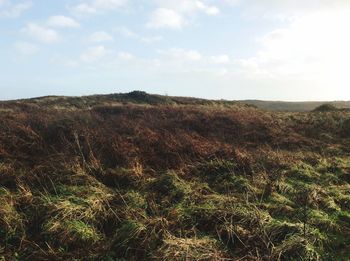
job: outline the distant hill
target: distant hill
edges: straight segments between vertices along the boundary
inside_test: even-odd
[[[119,93],[103,95],[94,95],[77,97],[63,96],[47,96],[28,99],[24,99],[0,102],[0,110],[10,110],[12,111],[23,110],[25,106],[26,111],[34,109],[44,108],[48,110],[53,109],[73,110],[80,109],[90,109],[97,106],[112,106],[129,105],[133,104],[142,105],[159,106],[163,105],[174,106],[219,106],[230,107],[234,106],[247,107],[256,107],[254,106],[237,101],[217,100],[211,100],[188,97],[182,97],[166,96],[154,94],[150,94],[140,91],[135,91],[128,93]]]
[[[243,100],[245,101],[240,101],[240,102],[255,106],[261,109],[272,111],[288,111],[301,112],[312,111],[316,109],[318,107],[325,104],[329,104],[334,106],[337,108],[350,108],[350,101],[333,101],[327,102],[323,101],[317,102],[291,102],[275,101],[271,101],[249,100]]]
[[[135,91],[128,93],[119,93],[103,95],[94,95],[78,97],[60,96],[48,96],[22,100],[0,102],[0,106],[17,105],[23,104],[35,106],[45,106],[49,108],[53,107],[58,108],[76,108],[80,109],[92,107],[98,105],[112,105],[130,103],[156,105],[213,105],[230,106],[239,104],[253,106],[264,110],[273,111],[305,112],[314,110],[318,107],[324,104],[329,104],[334,106],[337,108],[350,108],[350,101],[310,102],[295,102],[273,101],[251,100],[212,100],[188,97],[183,97],[167,96],[154,94],[150,94],[140,91]]]

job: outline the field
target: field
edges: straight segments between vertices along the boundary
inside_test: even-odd
[[[241,102],[215,101],[150,95],[140,92],[133,93],[75,98],[63,97],[49,97],[0,103],[0,260],[248,260],[350,260],[350,111],[329,108],[308,112],[269,112]]]

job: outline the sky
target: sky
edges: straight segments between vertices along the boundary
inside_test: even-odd
[[[0,100],[24,98],[52,95],[66,95],[73,96],[127,92],[137,90],[166,95],[235,100],[248,99],[298,101],[317,100],[350,100],[350,0],[149,0],[0,0]]]

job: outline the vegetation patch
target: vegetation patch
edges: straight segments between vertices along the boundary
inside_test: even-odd
[[[326,106],[309,113],[283,112],[269,112],[235,102],[223,101],[211,101],[189,98],[156,96],[140,92],[76,98],[62,97],[45,97],[36,99],[1,103],[0,123],[0,260],[231,260],[350,260],[350,166],[349,111]]]

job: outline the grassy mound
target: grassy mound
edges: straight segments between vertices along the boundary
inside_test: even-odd
[[[98,96],[81,98],[48,97],[26,101],[1,103],[0,126],[0,260],[350,260],[350,136],[348,132],[350,112],[342,110],[332,110],[325,113],[280,113],[264,112],[252,107],[232,103],[153,96],[138,91],[124,95],[113,95],[103,98]]]
[[[324,104],[322,105],[321,105],[314,109],[314,112],[325,112],[334,111],[338,110],[338,108],[331,104]]]

